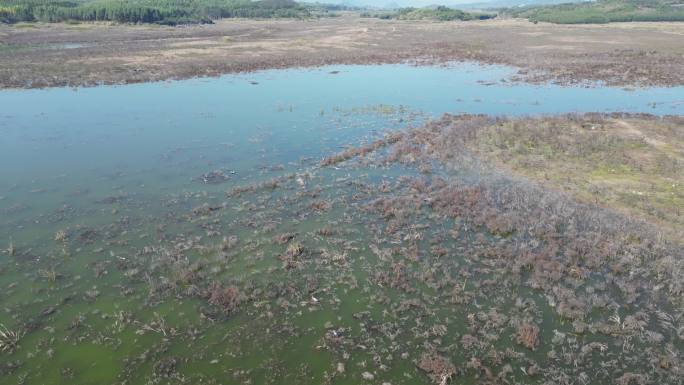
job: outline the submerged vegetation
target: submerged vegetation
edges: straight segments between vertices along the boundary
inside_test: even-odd
[[[533,22],[547,22],[561,24],[589,24],[619,22],[679,21],[684,21],[684,4],[677,0],[599,0],[595,1],[577,2],[565,4],[542,6],[535,6],[507,9],[501,12],[516,17],[526,18]]]
[[[19,342],[24,335],[23,331],[12,330],[8,329],[4,324],[0,324],[0,353],[11,353],[19,346]]]
[[[0,22],[8,23],[42,21],[46,22],[93,21],[109,21],[123,23],[145,23],[166,24],[211,23],[214,19],[227,18],[298,18],[310,16],[309,9],[291,0],[138,0],[76,0],[64,1],[42,0],[0,0]]]
[[[417,8],[401,8],[395,11],[377,12],[373,13],[369,12],[360,13],[362,17],[373,17],[383,19],[412,20],[423,20],[452,21],[459,20],[463,21],[472,20],[483,20],[493,18],[497,15],[491,13],[471,12],[466,12],[444,6],[435,6],[437,7]]]
[[[220,383],[225,377],[242,384],[390,383],[394,384],[535,383],[572,384],[577,377],[584,383],[679,383],[684,373],[681,351],[684,338],[684,262],[681,245],[660,236],[661,227],[595,204],[558,191],[544,183],[515,176],[499,165],[499,160],[516,170],[525,164],[579,179],[562,166],[625,162],[641,157],[643,173],[663,172],[666,178],[680,178],[681,167],[643,150],[645,144],[663,135],[672,146],[660,149],[677,155],[682,123],[679,119],[618,115],[588,115],[516,120],[469,115],[448,115],[412,129],[384,134],[321,159],[264,167],[257,179],[241,179],[238,171],[218,183],[206,182],[216,172],[199,172],[189,182],[196,188],[149,199],[120,191],[93,200],[106,221],[89,226],[77,225],[94,211],[63,207],[49,217],[43,241],[30,248],[23,242],[0,263],[0,278],[7,289],[2,306],[17,328],[0,330],[1,365],[8,379],[41,381],[52,372],[32,369],[52,358],[63,376],[52,382],[77,382],[90,371],[71,358],[75,351],[95,352],[115,364],[106,382],[145,383]],[[634,127],[648,126],[639,138],[624,132],[623,120]]]

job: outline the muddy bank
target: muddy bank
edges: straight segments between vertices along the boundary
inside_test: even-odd
[[[0,25],[0,88],[31,88],[61,86],[89,86],[101,84],[120,84],[208,76],[263,69],[319,66],[329,64],[359,64],[408,62],[431,63],[464,60],[511,65],[522,68],[516,79],[534,82],[554,81],[565,84],[599,81],[618,86],[651,85],[684,85],[684,50],[680,43],[684,25],[673,23],[614,24],[597,26],[563,26],[532,23],[514,20],[495,20],[472,22],[388,21],[347,16],[309,21],[267,20],[226,20],[210,25],[172,28],[168,27],[91,24],[70,25],[60,24]]]

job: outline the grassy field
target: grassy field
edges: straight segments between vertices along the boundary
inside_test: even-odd
[[[684,5],[681,1],[665,0],[600,0],[593,2],[574,3],[546,6],[536,6],[502,11],[513,16],[526,18],[533,22],[548,22],[560,24],[594,24],[615,22],[650,21],[684,21]]]
[[[684,138],[684,125],[681,117],[658,118],[650,116],[588,114],[504,120],[484,120],[474,125],[475,129],[460,129],[464,117],[447,115],[437,125],[444,128],[436,142],[445,144],[437,146],[437,151],[446,154],[453,150],[453,143],[461,143],[478,157],[514,174],[530,178],[546,186],[565,191],[581,201],[611,208],[658,225],[661,230],[675,238],[684,239]]]

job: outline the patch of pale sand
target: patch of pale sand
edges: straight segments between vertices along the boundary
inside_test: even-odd
[[[334,47],[340,49],[346,49],[350,47],[342,46],[343,41],[349,44],[354,42],[353,38],[346,39],[339,36],[335,36],[324,39],[299,39],[295,40],[283,39],[259,40],[260,41],[233,43],[235,42],[218,43],[210,46],[178,48],[168,50],[162,50],[158,52],[155,61],[161,56],[166,60],[176,58],[198,57],[202,56],[207,57],[252,57],[275,53],[279,53],[296,50],[307,51],[315,51],[322,48]],[[141,60],[129,57],[128,59],[138,64]],[[144,56],[140,55],[140,59],[144,60]]]
[[[566,51],[577,50],[579,47],[571,45],[536,45],[534,46],[526,46],[525,48],[532,50],[562,50]]]
[[[194,54],[204,55],[206,54],[213,55],[235,50],[256,49],[269,51],[271,50],[280,51],[284,49],[300,48],[304,50],[311,50],[317,48],[327,48],[348,49],[362,44],[361,40],[369,35],[369,27],[360,27],[356,28],[343,28],[329,34],[323,33],[310,33],[298,38],[283,38],[279,39],[267,38],[246,42],[238,42],[231,40],[229,36],[219,37],[215,39],[190,39],[166,44],[170,51],[161,51],[160,54],[166,57],[183,57]]]
[[[85,62],[94,65],[98,65],[103,67],[120,66],[155,64],[159,61],[164,59],[160,52],[153,54],[149,52],[148,53],[139,55],[119,55],[115,57],[91,57],[87,59],[82,58],[67,62],[67,63],[71,62],[75,66],[81,65]]]
[[[667,143],[652,136],[647,134],[633,125],[629,122],[625,120],[621,119],[615,119],[613,121],[622,134],[632,138],[636,138],[644,140],[645,142],[654,147],[661,148],[667,146]]]
[[[552,34],[549,32],[520,32],[519,35],[530,36],[534,37],[543,36],[547,36]]]
[[[599,27],[605,29],[623,29],[646,30],[661,32],[671,32],[680,34],[684,34],[684,23],[678,22],[619,22],[602,25],[596,25]]]
[[[602,44],[613,45],[617,45],[624,44],[624,41],[614,40],[609,40],[592,38],[580,36],[560,36],[556,37],[551,37],[552,40],[564,43],[577,44],[597,44],[604,45]]]
[[[663,34],[667,34],[674,35],[684,36],[684,30],[682,31],[662,31]]]
[[[210,25],[218,28],[223,27],[228,27],[236,25],[245,26],[249,26],[278,25],[292,24],[294,22],[301,22],[296,20],[282,19],[268,19],[258,20],[254,19],[232,18],[226,18],[224,19],[219,19],[214,21],[214,24]]]
[[[351,46],[355,46],[361,44],[360,39],[364,38],[368,36],[368,28],[363,28],[361,29],[352,29],[344,31],[344,34],[341,34],[324,37],[314,40],[318,44],[322,44],[328,46],[332,46],[340,48],[343,48]]]
[[[166,47],[178,48],[198,46],[207,46],[218,45],[228,43],[226,42],[222,42],[218,40],[202,39],[194,39],[191,38],[187,39],[178,39],[182,41],[167,43]]]
[[[176,49],[164,51],[160,51],[158,57],[154,59],[157,60],[160,56],[166,60],[178,58],[197,57],[207,57],[224,56],[228,50],[237,50],[237,47],[233,47],[213,46],[214,47],[192,48],[188,48]],[[261,51],[263,47],[259,44],[251,44],[252,51]],[[240,55],[244,55],[244,53],[240,53]]]
[[[473,25],[483,26],[504,27],[519,26],[526,27],[530,27],[534,28],[539,26],[539,24],[535,25],[535,24],[525,19],[507,18],[496,18],[494,19],[480,20],[463,22]]]
[[[490,20],[468,22],[470,27],[480,26],[496,28],[508,27],[507,28],[517,27],[524,31],[516,33],[525,36],[553,36],[566,31],[570,31],[574,32],[579,31],[585,32],[608,33],[613,32],[618,34],[622,31],[627,31],[631,30],[641,33],[652,33],[655,37],[660,34],[679,35],[684,35],[684,23],[670,22],[632,22],[586,25],[580,24],[574,25],[570,24],[566,25],[561,24],[543,23],[534,24],[524,19],[496,19]],[[613,39],[620,35],[612,35]],[[600,39],[599,43],[604,41]]]
[[[574,30],[582,30],[584,33],[590,30],[595,33],[608,33],[611,38],[619,37],[623,39],[623,43],[629,43],[632,41],[638,41],[647,36],[654,40],[660,39],[665,40],[672,39],[667,35],[684,36],[684,23],[648,22],[629,22],[627,23],[612,23],[600,25],[574,25],[568,26]]]
[[[217,47],[204,47],[202,48],[188,48],[176,49],[169,51],[164,51],[160,52],[160,56],[167,58],[194,57],[206,56],[210,56],[217,52]]]

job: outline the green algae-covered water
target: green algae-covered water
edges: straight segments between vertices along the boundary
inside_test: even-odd
[[[403,66],[340,66],[309,70],[269,71],[218,78],[84,89],[12,90],[0,92],[0,296],[2,332],[7,335],[0,347],[0,384],[377,384],[462,383],[540,383],[556,377],[543,366],[565,347],[554,349],[550,341],[578,340],[570,321],[558,317],[544,294],[497,275],[494,267],[470,261],[482,239],[466,234],[445,237],[460,224],[425,212],[387,216],[377,213],[377,200],[415,193],[407,181],[420,173],[400,165],[378,166],[371,157],[367,165],[319,167],[320,160],[351,146],[363,145],[448,112],[506,115],[625,111],[681,115],[684,110],[683,88],[644,89],[588,88],[512,84],[504,80],[513,72],[508,68],[460,64],[442,68]],[[528,319],[541,325],[539,348],[525,350],[515,340],[515,325]],[[594,356],[583,376],[567,383],[591,383],[593,377],[617,378]],[[598,335],[586,341],[610,363],[611,341]],[[661,355],[683,348],[675,330],[665,334]],[[487,291],[487,280],[505,280],[506,296]],[[447,357],[459,370],[452,370],[432,357]],[[403,227],[399,237],[386,229],[392,224]],[[478,335],[473,329],[478,320],[486,325]],[[569,358],[557,367],[578,367]],[[482,369],[486,357],[496,363]]]

